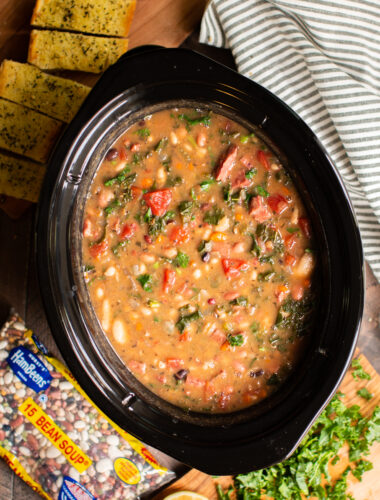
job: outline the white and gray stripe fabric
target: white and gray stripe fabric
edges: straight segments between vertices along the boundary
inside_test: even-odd
[[[279,97],[301,116],[322,142],[342,176],[354,205],[360,228],[366,258],[380,281],[380,0],[212,0],[208,5],[201,24],[200,42],[220,47],[229,47],[233,53],[239,72],[267,88]]]

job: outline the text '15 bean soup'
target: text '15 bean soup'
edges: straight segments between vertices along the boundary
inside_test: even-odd
[[[275,391],[286,378],[301,356],[307,337],[313,306],[311,282],[315,260],[309,219],[290,177],[274,154],[259,137],[231,119],[213,112],[199,109],[175,108],[157,112],[130,126],[107,152],[96,174],[86,203],[83,227],[83,257],[85,278],[93,306],[104,332],[133,375],[158,396],[182,408],[204,412],[228,412],[238,410],[258,402]]]

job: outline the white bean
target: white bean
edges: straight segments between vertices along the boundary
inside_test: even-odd
[[[142,314],[146,316],[150,316],[152,314],[152,310],[146,307],[141,307],[140,310]]]
[[[156,261],[156,257],[155,256],[151,254],[143,253],[140,258],[141,258],[142,261],[146,263],[154,263]]]
[[[165,248],[162,252],[164,256],[170,259],[175,258],[177,254],[178,253],[176,248],[172,247],[167,247],[169,248]]]
[[[212,233],[212,228],[205,228],[203,234],[203,238],[204,240],[208,240],[210,237]]]
[[[232,250],[237,253],[243,253],[245,250],[245,246],[244,242],[239,242],[234,244]]]
[[[111,267],[108,267],[104,273],[105,276],[110,277],[114,276],[116,272],[116,268],[113,266],[109,266]]]
[[[117,342],[121,344],[125,343],[127,339],[127,336],[126,327],[124,323],[121,319],[117,319],[113,321],[112,332],[113,336],[116,341]]]
[[[193,276],[195,279],[199,279],[202,275],[202,273],[200,269],[197,269],[193,272]]]
[[[177,145],[178,141],[178,139],[175,133],[173,131],[171,132],[170,133],[170,140],[172,144],[173,145]]]
[[[102,321],[101,321],[103,329],[107,332],[110,328],[111,312],[110,303],[108,299],[103,300],[102,309]]]
[[[96,294],[97,298],[99,298],[100,299],[104,297],[104,288],[100,286],[96,290]]]
[[[161,167],[157,170],[156,179],[157,183],[161,186],[161,185],[165,184],[167,178],[167,174],[165,169],[163,168],[165,167]]]
[[[230,221],[228,217],[224,216],[226,217],[223,217],[217,226],[215,226],[215,230],[219,232],[223,232],[227,230],[228,229],[230,225]]]
[[[295,276],[304,278],[308,277],[311,273],[313,269],[314,265],[314,259],[312,254],[310,253],[304,253],[299,262],[294,269],[294,274]]]
[[[294,225],[298,223],[299,213],[298,207],[295,206],[292,213],[290,220],[291,224],[295,224]]]

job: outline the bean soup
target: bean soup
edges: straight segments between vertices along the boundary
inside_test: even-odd
[[[256,403],[276,391],[292,370],[304,349],[313,309],[312,275],[315,264],[310,223],[306,211],[289,175],[275,154],[258,135],[226,117],[205,109],[174,108],[157,112],[130,126],[107,152],[96,174],[86,203],[83,228],[83,250],[84,274],[91,300],[99,321],[115,350],[136,378],[153,392],[173,404],[189,410],[215,413],[236,411]]]

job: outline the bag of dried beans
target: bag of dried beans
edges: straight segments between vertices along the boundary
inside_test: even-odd
[[[59,361],[49,355],[46,349],[32,332],[26,328],[20,317],[13,313],[0,331],[0,455],[19,476],[44,498],[58,500],[104,500],[133,499],[156,489],[174,478],[174,474],[160,464],[143,444],[114,423],[92,403],[66,367]]]

